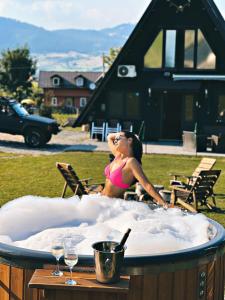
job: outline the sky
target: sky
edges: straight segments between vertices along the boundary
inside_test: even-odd
[[[96,29],[100,29],[113,26],[124,23],[136,23],[140,18],[150,2],[150,0],[73,0],[0,0],[0,16],[12,18],[21,21],[25,22],[45,28],[49,30],[71,28]]]
[[[134,23],[138,22],[151,0],[0,0],[0,16],[11,18],[38,26],[43,27],[48,30],[76,28],[83,29],[100,29],[115,26],[124,23]],[[225,17],[225,0],[214,0],[223,14]]]

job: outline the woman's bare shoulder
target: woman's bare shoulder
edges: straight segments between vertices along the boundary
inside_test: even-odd
[[[129,157],[127,161],[128,166],[140,165],[140,164],[135,157]]]

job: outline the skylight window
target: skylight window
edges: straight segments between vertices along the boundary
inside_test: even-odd
[[[201,30],[198,30],[198,39],[197,58],[197,68],[200,69],[215,69],[216,63],[216,57],[208,43],[203,34]]]
[[[162,29],[146,53],[144,57],[144,67],[149,68],[161,68],[162,66],[162,59],[163,41],[163,33]]]
[[[173,68],[175,67],[175,63],[176,45],[176,30],[167,30],[166,33],[166,39],[165,56],[165,67],[169,68]]]

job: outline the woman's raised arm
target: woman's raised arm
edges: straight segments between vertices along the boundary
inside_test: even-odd
[[[108,145],[112,153],[115,157],[118,155],[118,152],[115,147],[114,142],[115,139],[118,134],[116,133],[110,133],[107,137]]]

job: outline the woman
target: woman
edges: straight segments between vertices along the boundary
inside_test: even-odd
[[[106,182],[105,187],[101,194],[109,197],[122,198],[125,190],[131,186],[137,180],[143,187],[148,194],[153,198],[156,203],[163,206],[168,207],[167,203],[163,199],[154,188],[147,178],[143,171],[141,164],[142,152],[142,144],[135,134],[126,131],[118,133],[113,133],[108,135],[108,144],[111,151],[115,158],[112,163],[106,166],[105,170]]]

